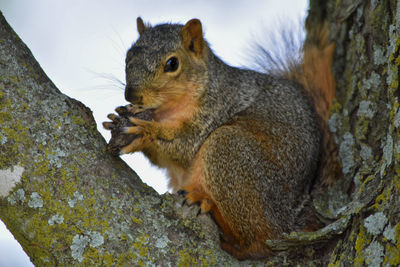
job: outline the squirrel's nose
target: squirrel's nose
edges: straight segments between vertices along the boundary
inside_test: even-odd
[[[125,90],[125,99],[129,102],[130,102],[131,96],[133,89],[132,87],[126,87]]]
[[[136,91],[133,87],[129,87],[127,86],[125,90],[125,99],[133,104],[141,104],[142,100],[142,96],[138,96],[136,93]]]

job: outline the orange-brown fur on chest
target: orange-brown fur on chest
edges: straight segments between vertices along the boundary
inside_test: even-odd
[[[178,135],[184,135],[184,124],[189,121],[192,121],[198,110],[196,95],[196,87],[188,81],[185,85],[180,84],[181,90],[173,89],[171,90],[176,92],[173,94],[169,88],[165,88],[159,93],[161,94],[165,91],[165,102],[155,111],[154,122],[158,124],[161,132],[159,135],[168,139],[173,139]],[[170,179],[169,183],[169,187],[175,192],[183,187],[185,169],[179,161],[173,160],[171,159],[169,154],[164,151],[164,147],[160,147],[158,142],[152,142],[144,151],[154,165],[164,168],[166,168]],[[168,87],[175,85],[171,82]]]

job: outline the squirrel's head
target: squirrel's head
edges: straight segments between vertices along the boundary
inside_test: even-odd
[[[176,101],[181,97],[199,97],[202,93],[204,86],[207,72],[205,61],[208,51],[208,46],[203,38],[203,33],[201,23],[198,19],[193,19],[189,21],[184,25],[176,24],[166,24],[158,25],[153,27],[144,23],[140,16],[137,20],[137,27],[140,37],[127,52],[126,63],[126,82],[125,99],[135,105],[139,105],[145,108],[158,108],[171,101]]]

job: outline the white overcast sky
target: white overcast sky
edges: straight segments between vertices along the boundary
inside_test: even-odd
[[[101,122],[107,120],[106,115],[112,112],[116,106],[126,104],[123,95],[123,90],[118,83],[106,78],[112,76],[124,82],[124,62],[125,52],[138,37],[136,29],[136,18],[140,16],[152,24],[167,22],[177,22],[184,23],[192,18],[199,18],[203,24],[205,36],[215,53],[228,63],[237,66],[250,65],[249,50],[256,37],[262,40],[264,35],[277,28],[287,19],[298,20],[306,15],[307,0],[232,0],[208,1],[194,0],[190,1],[176,0],[155,1],[151,0],[117,0],[113,1],[97,0],[0,0],[0,9],[10,25],[28,46],[39,63],[50,78],[63,93],[82,102],[92,110],[100,131],[108,141],[110,134],[102,129]],[[144,181],[161,193],[166,192],[166,180],[163,172],[152,167],[138,152],[137,155],[128,155],[123,157]],[[0,267],[32,265],[0,221]]]

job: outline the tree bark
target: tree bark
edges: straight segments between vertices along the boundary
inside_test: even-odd
[[[218,231],[207,215],[196,216],[196,209],[180,205],[182,199],[168,194],[160,196],[141,182],[134,172],[122,161],[105,153],[105,141],[97,131],[91,112],[83,104],[60,93],[44,73],[27,48],[0,15],[0,218],[7,226],[36,265],[131,265],[244,265],[320,265],[345,266],[349,264],[377,266],[381,264],[388,266],[400,264],[400,116],[399,103],[400,3],[394,0],[372,1],[333,1],[311,0],[307,28],[311,28],[326,19],[337,48],[333,67],[337,83],[337,97],[329,124],[338,145],[343,174],[343,178],[329,188],[324,196],[313,201],[317,210],[333,220],[325,229],[312,233],[293,233],[284,240],[269,243],[277,252],[266,261],[251,261],[239,262],[220,249]]]
[[[307,27],[311,27],[322,18],[327,18],[332,37],[336,43],[336,53],[333,67],[337,84],[337,97],[329,123],[330,129],[334,134],[338,145],[343,174],[343,178],[340,182],[342,190],[338,190],[329,196],[328,206],[335,206],[338,199],[345,200],[349,196],[348,203],[339,206],[340,215],[351,218],[349,226],[330,253],[329,263],[333,266],[396,266],[400,265],[400,137],[400,115],[399,104],[400,88],[399,84],[400,64],[400,2],[395,0],[371,1],[330,1],[312,0],[310,4],[310,15],[307,22]]]

